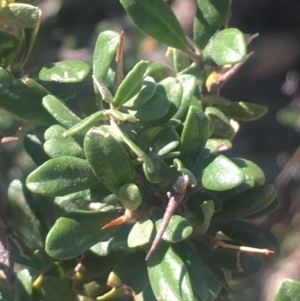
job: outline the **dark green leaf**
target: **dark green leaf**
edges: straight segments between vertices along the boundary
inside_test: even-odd
[[[26,193],[26,189],[23,185],[21,181],[15,180],[10,183],[8,190],[8,198],[9,202],[8,204],[9,208],[8,213],[9,224],[18,234],[24,241],[28,247],[34,251],[39,248],[42,248],[44,243],[44,230],[39,220],[35,214],[34,208],[36,210],[37,203],[33,202]]]
[[[117,50],[119,43],[120,36],[117,32],[113,31],[103,31],[98,37],[95,48],[94,52],[93,61],[93,73],[96,78],[101,80],[101,81],[105,82],[111,64],[113,60]]]
[[[196,16],[194,20],[194,29],[193,27],[194,35],[194,40],[196,44],[199,49],[203,49],[213,35],[221,26],[224,23],[230,7],[230,0],[197,0],[198,5],[196,13]]]
[[[47,111],[42,105],[42,98],[50,93],[32,79],[20,80],[14,78],[11,72],[0,68],[0,107],[19,117],[30,121],[48,125],[54,124],[55,120]]]
[[[60,124],[68,129],[81,121],[81,119],[77,116],[66,106],[57,98],[51,95],[48,95],[43,98],[42,103],[43,105],[46,109]]]
[[[172,247],[162,241],[158,246],[156,250],[152,255],[147,262],[148,268],[148,272],[151,285],[153,291],[156,298],[162,301],[168,301],[170,300],[175,301],[190,300],[194,300],[193,292],[191,286],[189,277],[188,272],[184,264],[178,255],[173,251]]]
[[[43,280],[40,291],[41,300],[46,301],[62,300],[67,301],[76,301],[77,297],[77,294],[71,289],[72,281],[69,279],[65,279],[46,276]]]
[[[225,202],[223,203],[223,207],[221,211],[214,214],[213,219],[216,220],[232,219],[237,218],[242,218],[250,215],[260,211],[268,206],[274,199],[276,195],[275,189],[274,189],[273,185],[265,185],[261,186],[256,186],[238,194],[234,196]]]
[[[44,149],[47,154],[52,158],[66,155],[75,157],[84,158],[84,153],[82,148],[73,137],[63,137],[63,133],[67,130],[65,128],[59,125],[53,125],[47,129],[45,133],[45,137],[47,141],[44,144]]]
[[[213,37],[205,48],[203,53],[204,59],[210,58],[214,60],[217,65],[222,66],[228,64],[235,64],[244,61],[246,57],[247,51],[247,47],[245,39],[243,33],[237,29],[233,28],[225,29],[221,31]]]
[[[85,154],[92,168],[94,173],[102,184],[117,195],[120,188],[125,184],[133,182],[135,177],[135,171],[130,158],[121,145],[109,134],[98,128],[91,128],[85,137],[84,146]]]
[[[116,230],[116,226],[108,229],[102,230],[100,228],[121,214],[115,211],[105,212],[73,211],[58,219],[49,232],[46,239],[46,250],[49,255],[57,259],[66,259],[75,257],[81,254],[100,241],[107,239]]]
[[[156,88],[156,84],[153,78],[149,77],[145,77],[143,80],[143,84],[141,90],[135,96],[130,99],[125,103],[124,102],[124,106],[130,109],[138,108],[139,107],[146,103],[153,95],[155,92]]]
[[[193,165],[196,159],[200,154],[203,149],[210,134],[211,130],[210,123],[208,118],[201,109],[195,106],[190,106],[188,112],[184,125],[181,137],[180,151],[184,165],[188,168]]]
[[[170,220],[168,225],[163,235],[162,239],[169,242],[174,243],[178,242],[185,239],[190,236],[193,230],[193,229],[190,225],[186,219],[178,215],[173,215]],[[159,229],[162,221],[162,219],[161,219],[156,222],[156,228]]]
[[[0,31],[0,67],[2,67],[6,68],[9,64],[13,62],[18,52],[19,48],[19,38],[16,36],[5,31]],[[0,16],[1,18],[1,14],[0,12]]]
[[[183,88],[181,84],[177,79],[172,77],[168,77],[163,80],[157,84],[157,87],[156,92],[161,94],[165,96],[169,101],[170,103],[170,107],[167,113],[160,119],[157,121],[162,123],[166,122],[176,114],[181,104],[183,91]]]
[[[44,141],[45,143],[44,135],[46,127],[42,126],[34,129],[34,130],[27,133],[24,138],[24,146],[26,151],[37,165],[41,165],[42,164],[49,159],[51,159],[49,157],[45,152],[43,147]]]
[[[38,72],[38,76],[40,80],[45,81],[51,81],[63,83],[75,83],[80,82],[86,77],[89,72],[91,68],[88,64],[82,61],[74,60],[68,60],[66,61],[62,61],[54,63],[50,63],[42,67]]]
[[[213,301],[219,293],[221,289],[221,287],[218,281],[212,273],[208,266],[204,263],[200,257],[195,251],[192,245],[184,242],[179,244],[178,245],[180,254],[182,259],[188,270],[193,288],[197,294],[201,299],[201,301]]]
[[[32,191],[43,195],[54,196],[62,196],[74,192],[86,189],[96,185],[98,181],[94,175],[90,166],[86,160],[69,156],[63,156],[61,157],[53,158],[42,165],[27,177],[26,186]]]
[[[181,102],[179,107],[177,111],[173,117],[175,119],[179,119],[182,121],[184,121],[186,117],[189,107],[197,85],[197,81],[195,77],[192,75],[187,74],[183,74],[176,77],[181,84],[183,89]]]
[[[266,248],[275,251],[275,253],[278,257],[280,254],[280,245],[276,237],[273,233],[268,230],[262,228],[253,224],[240,220],[231,220],[218,223],[217,224],[218,229],[225,233],[225,235],[237,241],[241,242],[245,245],[250,247],[261,248]]]
[[[162,156],[168,153],[174,149],[178,146],[180,142],[180,138],[173,125],[162,130],[156,137],[154,145],[151,145],[151,147],[155,153],[156,153],[160,156]]]
[[[139,251],[141,252],[136,252],[124,258],[124,260],[115,265],[113,269],[108,278],[107,283],[110,286],[118,287],[121,285],[125,285],[131,288],[135,293],[139,293],[146,288],[149,282],[146,265],[144,251]]]
[[[170,107],[170,103],[166,97],[162,94],[155,92],[153,96],[142,106],[137,109],[137,111],[131,111],[132,116],[133,115],[140,120],[143,121],[147,122],[157,120],[166,115]]]
[[[229,159],[223,155],[218,155],[211,163],[207,165],[203,172],[202,181],[202,185],[207,189],[217,191],[222,191],[230,189],[235,187],[242,183],[245,179],[244,175],[240,168]]]
[[[190,47],[186,39],[183,31],[180,25],[175,16],[168,5],[164,1],[158,0],[120,0],[121,3],[138,28],[147,34],[151,36],[157,40],[172,47],[182,50],[189,50]]]
[[[223,106],[218,106],[218,109],[224,113],[228,118],[231,118],[246,121],[255,120],[263,116],[267,111],[267,107],[245,102],[232,102],[228,104]]]
[[[287,279],[287,278],[283,280],[276,292],[276,294],[274,300],[275,301],[295,301],[300,299],[300,282],[292,279]]]
[[[219,138],[231,139],[234,133],[234,131],[230,123],[230,120],[218,109],[214,107],[207,107],[205,110],[205,114],[211,118],[213,130],[212,128],[212,136]]]
[[[140,61],[140,62],[136,64],[130,72],[129,72],[120,85],[113,100],[113,104],[115,107],[119,107],[125,103],[138,93],[141,89],[143,84],[144,75],[146,71],[149,64],[149,62],[147,61]]]

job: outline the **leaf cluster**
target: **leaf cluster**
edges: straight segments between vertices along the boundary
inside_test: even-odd
[[[33,37],[26,33],[35,31],[39,23],[34,14],[27,20],[28,11],[39,12],[36,7],[26,4],[3,4],[0,10],[0,15],[6,16],[8,24],[19,29],[17,36],[1,30],[6,42],[0,45],[0,107],[26,120],[43,125],[28,133],[24,141],[25,149],[39,167],[27,177],[26,184],[16,180],[11,183],[8,191],[9,205],[9,226],[17,235],[13,253],[13,260],[27,267],[18,272],[16,283],[16,299],[21,300],[179,300],[226,300],[230,292],[224,268],[235,278],[246,277],[260,270],[264,255],[241,251],[240,246],[264,249],[279,255],[280,247],[276,237],[270,232],[252,224],[248,220],[267,214],[278,206],[274,186],[265,184],[264,172],[254,163],[245,159],[226,156],[223,152],[232,147],[232,141],[239,129],[238,121],[250,121],[261,117],[266,111],[265,107],[243,102],[232,102],[220,96],[218,91],[224,77],[235,65],[245,60],[247,52],[244,35],[238,29],[222,27],[229,13],[230,0],[199,0],[194,25],[194,37],[192,45],[188,42],[178,22],[169,7],[161,0],[119,0],[137,27],[157,40],[169,46],[168,56],[172,66],[140,60],[123,79],[122,70],[122,34],[112,31],[101,32],[95,46],[92,70],[95,93],[94,103],[86,103],[82,111],[77,114],[67,105],[69,96],[60,96],[46,90],[38,81],[52,81],[66,85],[79,82],[89,75],[91,67],[86,63],[72,60],[49,64],[38,69],[26,79],[15,79],[16,70],[21,70],[25,59],[19,59],[19,43],[31,44]],[[177,180],[184,174],[190,182],[182,196],[184,200],[170,220],[161,240],[147,261],[145,257],[163,220],[170,191],[182,188]],[[28,260],[20,256],[20,249],[27,255]],[[15,8],[19,12],[16,17],[12,17]],[[28,45],[25,56],[31,51]],[[7,301],[11,298],[7,291]]]

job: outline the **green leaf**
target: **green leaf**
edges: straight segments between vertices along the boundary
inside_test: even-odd
[[[295,301],[300,299],[300,282],[292,279],[285,278],[280,285],[276,292],[276,294],[274,300],[275,301]]]
[[[212,131],[212,135],[218,138],[220,138],[231,139],[234,131],[230,123],[230,120],[218,109],[214,107],[207,107],[205,110],[205,114],[211,118],[213,128]]]
[[[115,211],[103,212],[79,211],[74,211],[69,213],[64,216],[57,219],[55,223],[49,232],[46,239],[46,252],[54,258],[63,260],[75,257],[81,254],[97,243],[106,239],[117,229],[114,227],[103,230],[100,228],[121,214]]]
[[[180,153],[181,153],[183,163],[187,168],[191,167],[194,163],[196,159],[204,148],[211,131],[210,123],[208,118],[201,109],[195,106],[191,105],[189,108],[187,116],[184,125],[181,137]]]
[[[50,93],[32,79],[20,80],[14,78],[11,72],[0,68],[0,107],[15,115],[19,117],[30,121],[48,125],[54,124],[56,121],[47,111],[42,105],[42,98]]]
[[[135,96],[130,99],[125,103],[124,102],[124,106],[130,109],[138,108],[144,104],[152,97],[155,92],[156,88],[156,84],[153,78],[148,76],[143,79],[143,84],[140,91]]]
[[[180,138],[173,125],[162,130],[157,136],[155,140],[154,144],[149,147],[152,148],[154,152],[158,154],[160,156],[162,156],[168,153],[174,149],[178,146],[180,142]]]
[[[175,119],[179,119],[182,121],[184,121],[188,112],[189,107],[197,85],[197,80],[195,79],[197,78],[192,75],[187,74],[183,74],[176,77],[181,84],[183,89],[181,102],[179,107],[177,111],[173,117]]]
[[[203,49],[214,34],[221,26],[225,21],[225,20],[230,8],[230,1],[226,0],[197,0],[198,5],[194,22],[193,33],[194,31],[194,40],[196,44],[199,49]]]
[[[228,64],[235,64],[244,61],[246,57],[247,51],[247,47],[245,39],[243,33],[237,29],[233,28],[225,29],[216,34],[217,35],[213,37],[205,48],[203,54],[204,59],[212,58],[217,65],[222,66]]]
[[[201,299],[201,301],[214,301],[221,289],[221,287],[218,281],[213,274],[209,268],[195,251],[193,246],[185,242],[183,242],[178,245],[180,255],[182,259],[188,270],[193,288],[197,294]]]
[[[178,215],[173,215],[170,220],[168,225],[162,237],[163,240],[173,243],[175,243],[183,240],[190,236],[193,230],[193,229],[190,225],[186,219]],[[159,219],[156,223],[156,228],[159,229],[163,219]]]
[[[151,237],[152,232],[154,227],[152,220],[148,219],[147,220],[141,221],[136,222],[130,232],[127,239],[128,247],[131,248],[139,247],[144,246],[149,243],[150,243]]]
[[[238,218],[242,218],[250,215],[260,211],[268,206],[274,199],[276,195],[276,192],[273,185],[264,185],[262,186],[256,186],[240,193],[234,196],[225,202],[224,201],[222,210],[214,214],[213,220],[221,220]]]
[[[267,112],[268,108],[266,107],[250,103],[244,102],[230,102],[229,104],[222,106],[218,106],[218,109],[224,113],[228,118],[239,119],[237,120],[248,121],[255,120],[261,117]]]
[[[149,156],[151,160],[154,164],[154,172],[150,172],[146,164],[143,164],[143,170],[145,175],[147,179],[150,183],[162,183],[168,187],[170,186],[175,179],[176,175],[176,173],[174,167],[171,167],[167,164],[165,162],[161,157],[151,152],[150,154],[149,152]]]
[[[60,278],[46,276],[43,280],[40,290],[40,295],[41,300],[46,301],[61,300],[68,301],[72,301],[76,300],[77,296],[77,294],[71,289],[72,281],[73,280]]]
[[[143,84],[144,75],[146,71],[149,64],[149,62],[147,61],[140,61],[140,62],[136,64],[133,68],[127,75],[121,83],[116,92],[115,96],[113,100],[113,104],[115,107],[119,107],[125,103],[138,93],[141,89]]]
[[[145,74],[145,76],[150,76],[154,78],[156,82],[158,82],[168,77],[176,76],[176,71],[165,64],[161,63],[156,62],[158,63],[150,63]]]
[[[204,201],[200,206],[201,209],[203,213],[203,223],[200,225],[196,225],[198,226],[194,229],[195,233],[200,234],[205,234],[208,229],[211,223],[211,219],[215,209],[215,205],[213,201],[211,200],[206,200],[208,201]]]
[[[121,145],[109,134],[97,128],[91,128],[85,136],[84,145],[84,149],[86,157],[89,162],[90,163],[94,173],[102,184],[117,195],[121,186],[128,183],[134,182],[135,175],[135,171],[130,158]]]
[[[232,148],[232,143],[229,141],[231,140],[223,139],[208,139],[206,144],[205,147],[205,148],[209,150],[211,154],[216,154],[218,153]]]
[[[39,248],[43,248],[45,230],[42,225],[36,214],[38,211],[37,207],[37,203],[32,199],[30,199],[30,195],[20,180],[13,180],[10,184],[8,190],[8,213],[7,211],[9,225],[24,241],[27,246],[33,251]]]
[[[218,229],[225,233],[225,235],[237,241],[241,242],[245,245],[250,247],[259,248],[266,248],[275,251],[275,253],[278,257],[280,254],[280,246],[279,242],[274,234],[268,230],[262,228],[253,224],[240,220],[230,220],[228,221],[221,222],[216,225]]]
[[[63,156],[71,156],[81,158],[85,158],[83,150],[81,146],[76,142],[74,138],[70,137],[59,137],[61,138],[51,139],[47,140],[44,144],[44,149],[47,154],[52,158]],[[65,131],[65,129],[62,130]]]
[[[148,269],[148,273],[152,289],[156,298],[162,301],[168,301],[170,300],[175,301],[190,300],[194,300],[194,297],[189,277],[188,272],[183,262],[177,254],[173,251],[172,247],[162,241],[158,246],[156,250],[152,255],[147,262]]]
[[[127,183],[120,187],[119,191],[118,192],[118,196],[120,199],[125,208],[131,211],[136,210],[142,202],[142,198],[141,194],[137,185],[133,183]]]
[[[42,103],[46,110],[62,125],[67,128],[69,128],[73,126],[81,121],[81,119],[77,116],[66,106],[57,98],[51,95],[48,95],[43,98]]]
[[[113,31],[105,31],[100,33],[96,42],[93,59],[93,73],[96,78],[104,82],[106,80],[110,66],[114,58],[119,44],[120,36],[117,32]]]
[[[165,123],[166,122],[174,116],[177,112],[181,104],[182,96],[183,92],[183,88],[181,84],[177,79],[172,77],[168,77],[163,80],[157,84],[157,87],[156,92],[161,94],[165,96],[169,101],[170,103],[170,107],[168,111],[162,118],[157,121],[163,123]]]
[[[79,191],[95,186],[98,182],[97,178],[95,177],[89,164],[86,160],[69,156],[63,156],[61,157],[53,158],[46,162],[30,174],[27,178],[26,185],[32,191],[43,195],[54,196],[62,196],[74,192]]]
[[[180,25],[175,16],[168,5],[164,1],[158,0],[120,0],[121,3],[138,28],[155,39],[169,46],[182,50],[189,50],[190,47],[185,37],[185,35]]]
[[[24,138],[24,146],[26,151],[37,165],[41,165],[42,164],[49,159],[50,159],[43,149],[43,145],[45,141],[44,136],[45,131],[46,127],[44,126],[39,126],[41,127],[36,127],[34,130],[27,133]]]
[[[16,57],[17,54],[19,49],[19,38],[16,36],[5,31],[0,31],[0,67],[2,67],[6,68],[9,64],[13,62]]]
[[[149,282],[147,271],[146,264],[144,257],[144,251],[139,251],[141,252],[136,252],[124,258],[124,260],[116,264],[113,269],[108,278],[107,283],[110,286],[116,287],[120,287],[121,285],[125,285],[131,288],[135,293],[139,293],[146,288]]]
[[[171,62],[176,72],[177,73],[189,67],[191,63],[189,58],[188,55],[180,50],[172,48],[169,48],[166,55]]]
[[[46,140],[43,146],[46,153],[52,158],[66,155],[75,157],[84,158],[84,153],[82,147],[81,148],[82,142],[82,137],[78,136],[74,138],[75,137],[63,137],[63,135],[66,130],[65,128],[57,124],[48,128],[45,132],[44,136]]]
[[[159,119],[165,115],[166,115],[170,107],[170,103],[166,97],[162,94],[155,92],[153,96],[142,106],[140,107],[135,111],[130,111],[130,113],[140,120],[145,122],[154,121]]]
[[[51,81],[63,83],[74,83],[81,82],[87,75],[90,71],[91,67],[86,63],[82,61],[74,60],[65,60],[67,61],[62,61],[54,63],[50,63],[42,67],[38,72],[38,78],[43,81]]]
[[[0,16],[1,22],[8,24],[12,26],[16,26],[20,28],[31,28],[35,27],[39,19],[39,17],[40,11],[38,7],[32,5],[21,3],[12,3],[7,6],[1,7],[0,12]]]
[[[32,286],[33,282],[36,277],[37,272],[31,269],[22,269],[17,275],[16,279],[15,292],[15,301],[31,301],[32,299]],[[2,300],[6,300],[8,299],[4,299]]]
[[[233,158],[232,161],[233,162],[242,170],[245,176],[245,180],[248,182],[254,181],[253,182],[258,185],[263,185],[265,182],[265,176],[262,170],[254,163],[248,160],[239,158]]]
[[[218,191],[222,191],[230,189],[235,187],[242,183],[245,179],[244,175],[240,168],[229,159],[223,155],[218,155],[214,160],[205,167],[203,171],[202,180],[202,184],[204,188],[211,190]]]

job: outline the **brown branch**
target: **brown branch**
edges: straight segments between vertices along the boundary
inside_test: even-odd
[[[185,197],[186,189],[188,185],[189,181],[189,177],[186,175],[181,175],[183,176],[179,176],[177,180],[173,186],[170,192],[167,193],[169,200],[168,204],[161,223],[160,227],[157,232],[154,240],[152,243],[151,247],[146,256],[145,260],[148,260],[156,249],[169,223],[172,216],[179,204],[181,204]]]

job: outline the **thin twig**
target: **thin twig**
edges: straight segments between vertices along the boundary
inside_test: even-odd
[[[186,175],[181,175],[183,176],[179,176],[177,180],[173,186],[170,192],[167,193],[169,200],[166,210],[163,217],[162,222],[159,229],[158,230],[154,240],[152,243],[151,247],[146,256],[145,260],[147,261],[151,256],[156,249],[169,223],[172,216],[179,204],[181,204],[185,197],[186,189],[189,183],[189,177]]]

